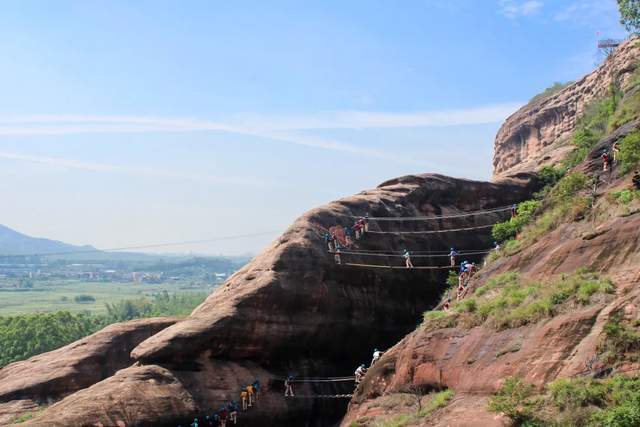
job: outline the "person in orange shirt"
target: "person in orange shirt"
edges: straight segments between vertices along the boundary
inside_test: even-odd
[[[248,385],[246,388],[246,390],[248,394],[248,406],[251,407],[253,403],[254,391],[254,389],[252,385]]]

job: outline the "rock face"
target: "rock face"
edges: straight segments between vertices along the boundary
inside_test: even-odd
[[[613,76],[616,76],[623,90],[627,88],[631,74],[635,70],[640,53],[639,40],[634,38],[621,45],[614,54],[592,73],[554,94],[527,105],[508,118],[499,130],[495,140],[493,162],[495,179],[519,172],[532,171],[541,166],[558,160],[571,149],[566,140],[574,129],[577,120],[582,114],[586,105],[594,99],[603,97],[609,93]]]
[[[368,360],[373,348],[390,346],[418,325],[423,311],[435,304],[444,285],[448,269],[420,270],[393,269],[336,265],[322,238],[323,231],[337,224],[349,224],[366,212],[372,217],[397,217],[442,215],[505,206],[525,198],[538,187],[531,176],[523,175],[497,183],[476,182],[435,175],[404,176],[384,183],[377,188],[334,202],[305,214],[265,251],[227,281],[187,318],[141,342],[130,354],[143,366],[134,366],[78,392],[51,406],[40,416],[24,425],[87,425],[99,421],[108,426],[120,420],[129,425],[174,425],[237,397],[240,387],[258,377],[265,390],[259,406],[241,416],[243,425],[324,426],[337,422],[344,413],[346,401],[285,400],[282,395],[282,377],[289,373],[302,377],[342,376],[351,374],[358,364]],[[453,245],[466,251],[491,247],[490,225],[508,215],[508,211],[482,215],[441,219],[437,221],[370,222],[370,231],[434,231],[453,228],[482,227],[455,233],[405,234],[368,234],[358,244],[359,248],[371,251],[408,249],[445,252]],[[379,257],[343,254],[343,262],[350,263],[403,266],[402,257]],[[334,386],[306,385],[296,388],[299,395],[351,393],[353,383]],[[447,266],[448,257],[414,258],[415,266]],[[145,410],[162,400],[162,411]]]

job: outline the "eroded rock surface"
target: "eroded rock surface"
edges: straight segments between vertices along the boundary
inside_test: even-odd
[[[83,425],[91,420],[92,414],[105,425],[127,416],[127,425],[170,425],[177,420],[216,408],[229,399],[238,399],[239,388],[258,377],[264,386],[263,399],[257,407],[242,415],[243,425],[324,426],[339,421],[346,408],[346,401],[283,400],[281,379],[290,372],[302,377],[342,376],[351,374],[358,364],[368,359],[372,348],[390,346],[416,326],[423,311],[435,304],[445,284],[447,270],[419,270],[362,268],[336,265],[322,238],[323,231],[336,224],[352,224],[356,218],[367,213],[373,217],[399,217],[447,214],[505,206],[528,197],[538,186],[531,176],[523,175],[497,183],[478,182],[435,175],[417,175],[391,180],[374,189],[334,202],[305,214],[260,255],[234,275],[187,318],[141,342],[130,355],[142,365],[129,368],[48,408],[42,415],[25,425],[37,425],[46,421],[55,425]],[[445,219],[430,222],[386,223],[371,222],[371,231],[414,230],[420,231],[479,226],[483,228],[460,232],[420,235],[368,234],[359,244],[359,249],[397,251],[405,248],[446,252],[451,245],[468,250],[491,247],[490,224],[509,216],[507,211],[485,215]],[[401,266],[403,258],[369,257],[344,254],[344,262]],[[306,386],[298,389],[301,395],[351,392],[353,384],[339,386]],[[162,407],[162,415],[146,408],[171,393],[177,393],[180,399]],[[440,259],[414,259],[416,265],[447,265],[447,257]]]
[[[494,180],[517,172],[532,171],[543,165],[556,162],[572,149],[567,140],[574,128],[586,105],[594,99],[606,96],[609,92],[613,76],[617,76],[622,90],[627,88],[631,74],[635,70],[640,54],[640,46],[635,38],[624,43],[612,56],[593,72],[555,94],[527,105],[508,118],[501,127],[495,139],[493,164],[494,168]]]

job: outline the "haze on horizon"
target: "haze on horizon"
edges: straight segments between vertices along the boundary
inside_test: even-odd
[[[491,176],[492,142],[502,120],[554,82],[574,80],[589,72],[597,64],[596,40],[603,37],[624,38],[615,0],[459,0],[390,2],[330,1],[312,4],[289,1],[191,2],[121,1],[103,2],[64,1],[49,3],[27,0],[0,4],[0,92],[0,183],[4,209],[0,223],[30,235],[105,248],[211,238],[274,231],[273,235],[203,244],[154,249],[158,252],[228,254],[256,253],[305,210],[334,199],[352,194],[396,176],[427,172],[484,180]]]

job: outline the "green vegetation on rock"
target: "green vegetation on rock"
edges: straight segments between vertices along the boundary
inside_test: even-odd
[[[516,377],[510,377],[489,401],[488,408],[491,412],[505,414],[518,426],[582,426],[631,427],[640,425],[640,379],[617,376],[604,380],[582,377],[559,379],[547,385],[543,392],[537,393],[531,385]]]
[[[454,304],[450,313],[435,311],[425,313],[423,327],[430,330],[454,326],[466,328],[482,325],[500,330],[535,323],[541,320],[555,316],[572,306],[581,306],[591,304],[598,295],[612,294],[615,286],[607,279],[601,278],[598,274],[581,271],[577,271],[572,275],[549,281],[524,281],[517,272],[510,272],[499,275],[489,280],[463,300]]]

